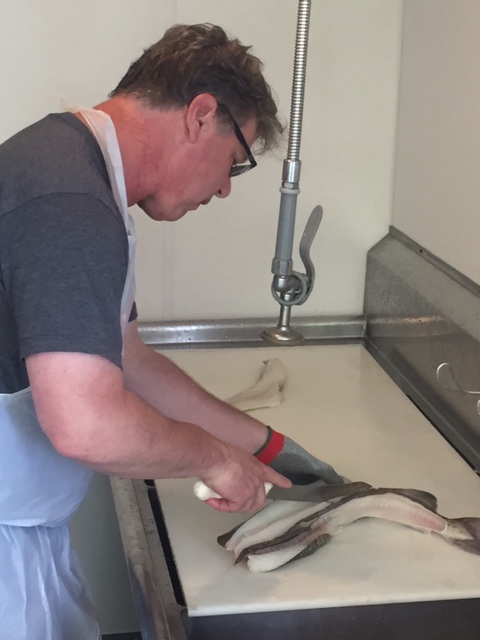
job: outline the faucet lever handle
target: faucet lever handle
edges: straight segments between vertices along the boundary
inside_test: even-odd
[[[315,277],[315,269],[310,256],[310,249],[317,232],[323,216],[323,208],[318,204],[312,211],[307,222],[300,242],[299,251],[300,256],[305,268],[307,279],[307,292],[305,296],[299,304],[303,304],[310,294],[313,288]]]
[[[480,391],[467,390],[460,386],[455,379],[450,365],[448,362],[444,362],[437,367],[436,375],[438,381],[443,388],[449,391],[458,392],[467,395],[471,395],[480,396]],[[477,402],[477,412],[480,417],[480,399]]]

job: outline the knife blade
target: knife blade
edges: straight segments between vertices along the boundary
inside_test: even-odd
[[[342,484],[334,485],[326,485],[323,480],[319,480],[306,485],[294,485],[290,488],[286,489],[271,485],[270,483],[265,483],[265,489],[268,499],[311,502],[317,502],[319,503],[342,497],[370,489],[372,485],[362,482],[346,482]],[[203,501],[213,498],[220,498],[222,497],[205,485],[200,479],[194,486],[194,492],[197,497]]]
[[[347,482],[342,484],[332,485],[326,485],[322,479],[306,485],[292,485],[292,487],[287,489],[274,486],[268,493],[266,498],[274,500],[287,500],[294,501],[315,502],[319,503],[354,494],[371,488],[371,485],[363,482]]]

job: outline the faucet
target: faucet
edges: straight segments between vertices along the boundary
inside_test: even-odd
[[[277,326],[263,331],[261,337],[270,343],[289,345],[300,344],[303,340],[303,336],[290,326],[291,310],[293,305],[301,305],[307,300],[313,288],[315,276],[314,266],[310,257],[310,248],[319,226],[323,215],[322,207],[318,205],[313,210],[308,220],[300,242],[299,253],[305,268],[305,274],[293,270],[292,252],[295,226],[296,209],[301,169],[300,152],[303,112],[311,0],[299,0],[295,49],[291,110],[287,157],[283,163],[280,204],[275,252],[271,270],[274,275],[271,288],[273,297],[280,305],[280,314]]]

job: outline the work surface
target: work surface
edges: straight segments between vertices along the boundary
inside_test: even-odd
[[[448,517],[480,516],[480,479],[391,380],[360,344],[335,346],[168,351],[167,355],[212,393],[224,399],[254,384],[266,359],[278,356],[288,372],[283,404],[278,407],[251,412],[260,420],[289,435],[315,455],[331,463],[342,475],[378,486],[422,489],[438,496],[438,512]],[[310,557],[290,563],[270,573],[256,574],[249,572],[245,563],[233,567],[232,555],[216,544],[216,538],[247,518],[244,514],[220,514],[199,501],[192,493],[193,480],[160,480],[156,484],[189,614],[194,616],[384,603],[480,597],[480,557],[456,549],[435,535],[421,533],[403,526],[374,519],[361,520],[346,527],[324,547]]]

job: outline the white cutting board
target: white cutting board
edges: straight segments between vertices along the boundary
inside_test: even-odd
[[[361,345],[332,346],[168,351],[167,355],[212,393],[224,399],[256,382],[264,360],[273,357],[281,358],[288,375],[284,401],[279,407],[252,412],[257,418],[290,436],[315,455],[330,462],[342,475],[378,486],[422,489],[436,494],[440,513],[448,517],[480,516],[480,479],[415,407]],[[246,519],[246,515],[220,514],[199,501],[192,493],[193,480],[161,480],[156,483],[189,613],[193,616],[429,600],[480,597],[480,557],[454,548],[435,535],[424,534],[403,526],[372,519],[359,521],[347,527],[325,546],[310,557],[290,563],[270,573],[256,574],[249,572],[245,564],[233,566],[232,555],[216,544],[216,537]]]

